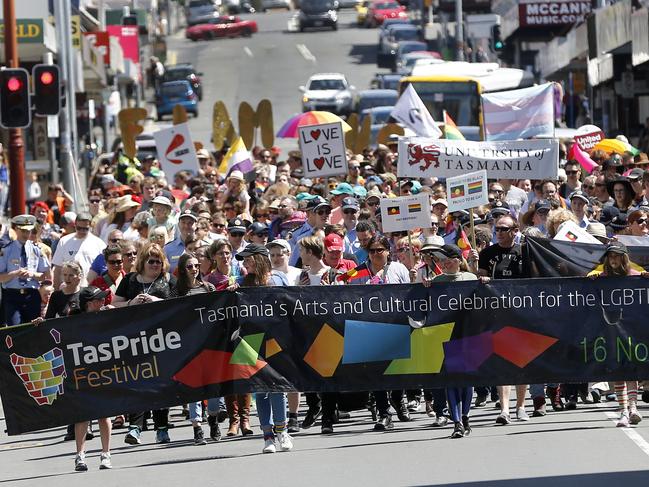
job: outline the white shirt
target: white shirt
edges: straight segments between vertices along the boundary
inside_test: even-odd
[[[52,260],[52,264],[58,266],[62,266],[64,262],[75,261],[82,267],[83,272],[81,282],[81,287],[87,286],[86,277],[95,258],[102,252],[106,245],[100,238],[90,233],[83,239],[76,238],[76,233],[61,237]]]

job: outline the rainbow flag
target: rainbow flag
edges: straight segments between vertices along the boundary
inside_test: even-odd
[[[450,191],[451,199],[461,197],[463,197],[465,194],[463,185],[459,185],[461,186],[455,186],[450,188]]]
[[[465,140],[465,138],[459,130],[455,123],[448,113],[445,111],[443,112],[444,118],[444,133],[446,139],[455,140]]]
[[[415,203],[417,204],[409,204],[408,207],[408,212],[411,213],[416,212],[420,212],[422,208],[422,207],[420,203]]]
[[[337,281],[348,282],[353,280],[371,277],[371,273],[365,264],[350,270],[343,274],[342,274],[336,278]]]
[[[471,194],[479,193],[483,191],[482,181],[475,181],[477,182],[469,183],[468,186],[468,193]]]

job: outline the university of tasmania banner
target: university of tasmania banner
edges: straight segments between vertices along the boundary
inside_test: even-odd
[[[646,325],[649,281],[640,277],[587,279],[583,278],[506,280],[483,284],[479,282],[439,283],[426,288],[421,285],[338,286],[241,289],[235,293],[213,293],[46,321],[39,326],[23,325],[0,330],[0,389],[9,435],[97,418],[160,408],[232,393],[275,391],[362,391],[480,385],[646,379],[649,375],[649,329]]]

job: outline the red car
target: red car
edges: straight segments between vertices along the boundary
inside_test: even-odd
[[[397,1],[391,0],[380,0],[375,2],[374,2],[369,6],[366,18],[366,25],[369,27],[375,27],[381,25],[385,19],[389,19],[398,18],[407,19],[407,15],[406,8],[398,3]]]
[[[192,41],[213,39],[220,37],[233,37],[242,36],[247,37],[259,31],[256,21],[242,20],[237,16],[222,16],[213,19],[210,23],[199,24],[186,28],[186,38],[191,39]]]

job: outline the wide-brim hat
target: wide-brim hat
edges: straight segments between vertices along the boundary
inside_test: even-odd
[[[117,199],[117,203],[114,210],[117,213],[124,212],[132,208],[140,207],[141,204],[133,200],[130,195],[125,195]]]
[[[619,177],[612,180],[607,181],[606,185],[608,194],[613,198],[614,193],[613,189],[616,184],[623,184],[629,193],[634,196],[635,192],[631,183],[629,179],[625,177]]]

